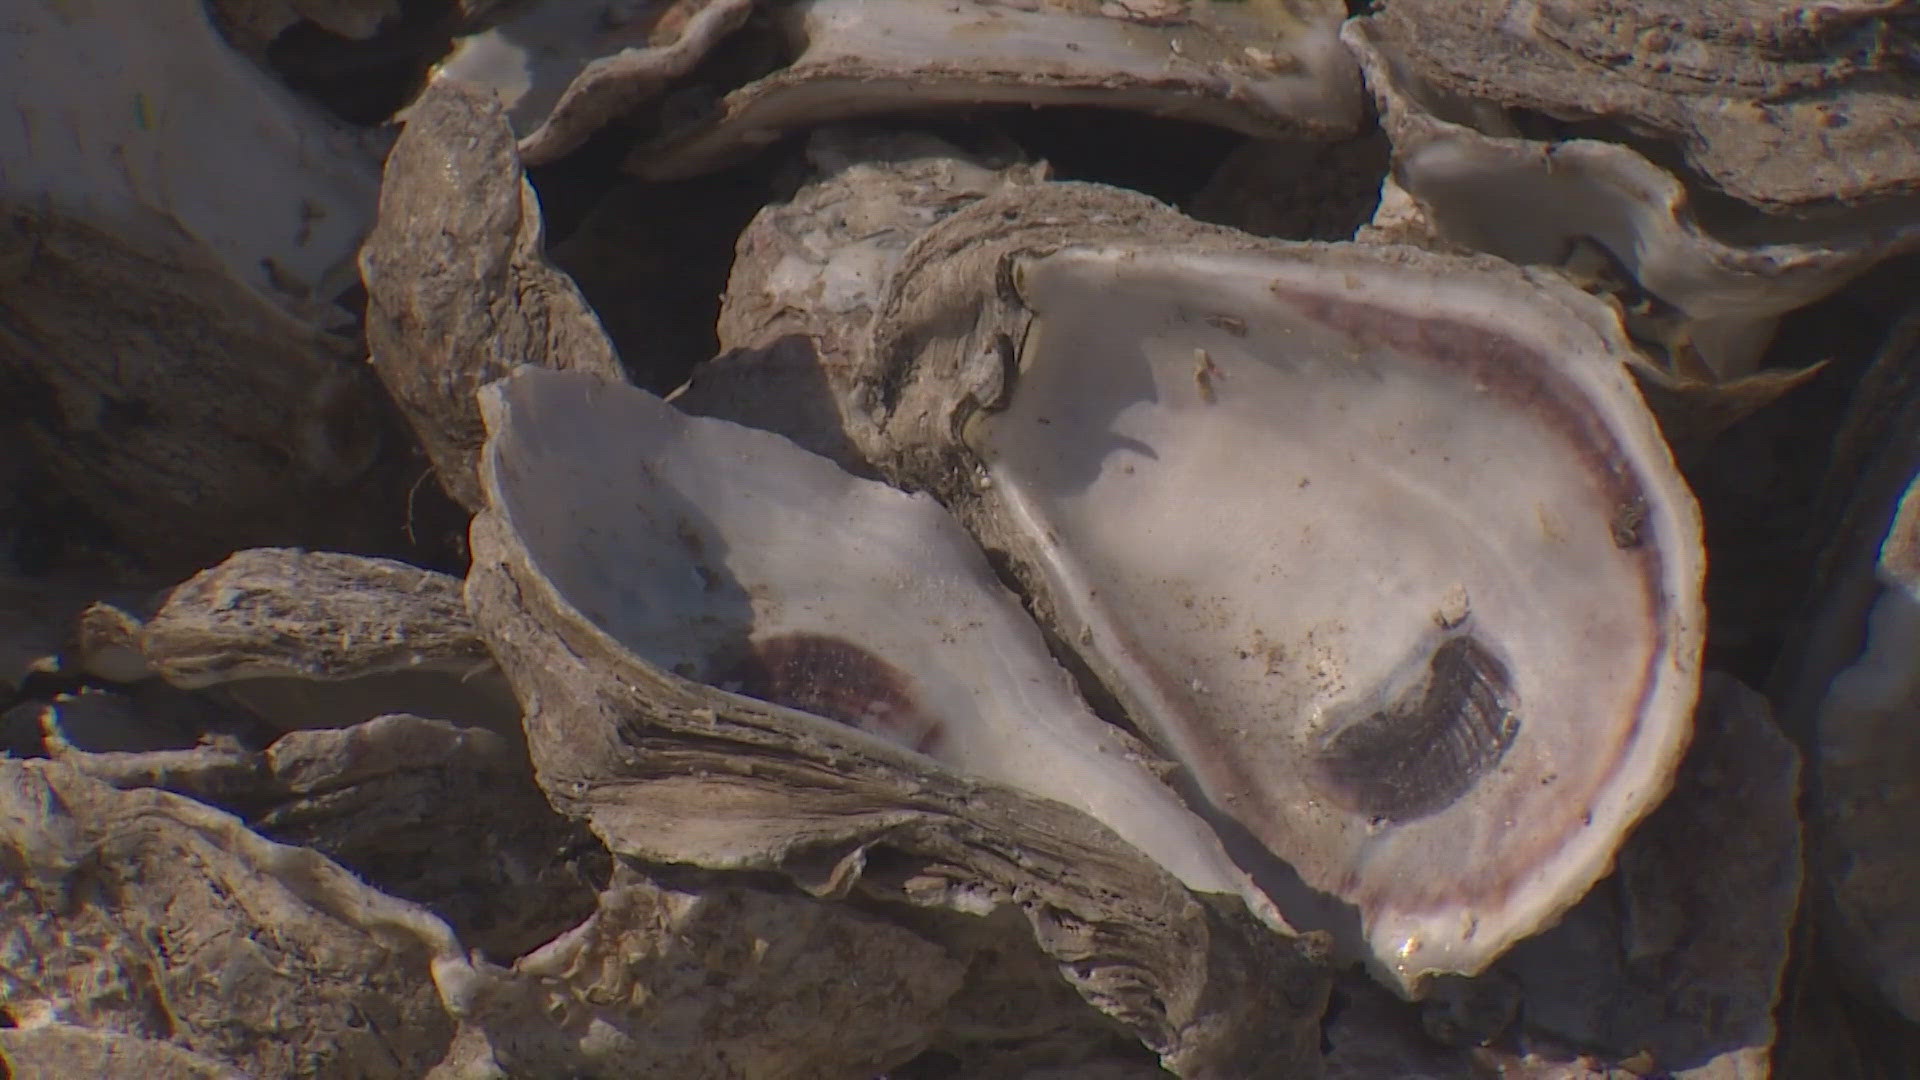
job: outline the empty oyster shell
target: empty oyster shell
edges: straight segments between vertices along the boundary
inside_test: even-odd
[[[1564,120],[1609,120],[1643,137],[1671,140],[1712,184],[1738,199],[1776,209],[1920,193],[1920,150],[1909,135],[1920,119],[1920,83],[1912,66],[1911,11],[1906,4],[1867,0],[1812,4],[1801,0],[1751,0],[1678,6],[1635,0],[1541,0],[1513,5],[1505,0],[1392,0],[1371,20],[1422,78],[1456,95],[1539,111]]]
[[[633,154],[629,167],[651,179],[672,179],[706,172],[811,124],[876,114],[957,105],[1090,105],[1135,109],[1224,126],[1253,135],[1330,137],[1354,133],[1362,118],[1361,88],[1352,62],[1334,37],[1345,6],[1332,0],[1269,0],[1248,4],[1200,1],[1095,3],[1090,0],[968,0],[931,4],[916,0],[803,0],[771,12],[794,59],[787,67],[726,95],[709,114],[669,129]]]
[[[718,42],[746,22],[754,0],[680,0],[676,3],[650,4],[636,12],[634,4],[604,0],[537,0],[516,6],[505,21],[461,39],[450,56],[435,69],[434,79],[484,88],[496,94],[520,138],[519,151],[526,163],[538,165],[566,155],[601,127],[665,90],[671,81],[688,73]]]
[[[10,8],[0,39],[9,60],[0,76],[0,160],[0,378],[50,403],[20,411],[21,440],[56,488],[161,563],[201,563],[251,543],[324,542],[360,548],[388,546],[386,504],[365,482],[390,427],[342,329],[352,318],[331,299],[351,284],[351,255],[373,212],[378,159],[371,141],[329,119],[225,45],[198,0],[159,0],[124,13],[36,0]]]
[[[1415,200],[1440,238],[1520,263],[1565,267],[1577,276],[1619,271],[1642,296],[1636,316],[1647,336],[1663,337],[1669,352],[1697,356],[1705,371],[1687,371],[1683,355],[1679,374],[1724,379],[1747,375],[1755,368],[1781,314],[1819,299],[1887,257],[1920,244],[1920,218],[1913,214],[1846,220],[1759,219],[1714,231],[1701,226],[1694,198],[1678,178],[1630,147],[1591,139],[1530,140],[1474,102],[1449,97],[1413,74],[1418,46],[1391,16],[1406,7],[1395,3],[1382,15],[1349,21],[1341,34],[1359,59],[1393,145],[1394,182]],[[1596,256],[1617,266],[1589,267]]]
[[[1089,185],[1051,184],[989,197],[953,214],[914,242],[885,295],[846,410],[868,457],[901,481],[938,492],[990,547],[1004,550],[1039,608],[1141,725],[1186,766],[1229,831],[1244,830],[1358,917],[1365,950],[1392,981],[1411,989],[1430,971],[1472,972],[1564,910],[1607,869],[1623,833],[1664,794],[1689,730],[1703,627],[1699,514],[1621,361],[1629,353],[1613,313],[1573,290],[1496,265],[1390,247],[1266,243],[1186,220],[1144,197]]]
[[[499,454],[510,428],[495,428],[482,461],[490,508],[474,519],[468,606],[527,710],[525,726],[538,781],[555,808],[583,819],[619,858],[635,862],[776,873],[825,898],[857,893],[896,908],[942,908],[1023,928],[1080,997],[1121,1023],[1179,1075],[1230,1076],[1292,1075],[1311,1068],[1326,991],[1316,935],[1288,938],[1257,922],[1235,897],[1197,894],[1088,815],[1061,803],[955,772],[848,725],[690,682],[637,656],[587,614],[646,605],[648,596],[621,583],[659,575],[589,529],[642,514],[599,497],[645,477],[566,455],[547,455],[562,471],[550,484],[579,494],[562,519],[508,518],[507,499],[556,508],[558,496],[530,489],[531,471],[515,479],[516,458],[539,447],[518,439],[514,455]],[[502,393],[520,385],[578,390],[592,379],[575,373],[532,373],[489,391],[488,421],[511,424],[519,410],[503,406]],[[635,436],[612,431],[578,433],[563,423],[538,432],[562,446],[604,437],[614,444]],[[689,580],[675,586],[676,597],[704,587],[684,556],[670,551]],[[637,391],[604,385],[597,392],[620,396]]]

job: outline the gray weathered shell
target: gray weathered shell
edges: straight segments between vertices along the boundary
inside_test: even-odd
[[[957,211],[912,242],[883,294],[842,403],[852,441],[889,475],[939,494],[990,548],[1005,551],[1040,612],[1154,739],[1190,770],[1216,817],[1255,836],[1342,914],[1275,894],[1292,921],[1334,921],[1394,981],[1413,989],[1429,971],[1473,971],[1555,917],[1608,868],[1621,835],[1664,794],[1693,709],[1702,622],[1698,514],[1620,361],[1628,351],[1609,312],[1576,293],[1499,267],[1393,248],[1269,244],[1190,222],[1143,198],[1080,184],[1015,188]],[[1379,694],[1379,717],[1403,715],[1394,695],[1453,685],[1457,674],[1499,722],[1461,743],[1460,773],[1427,788],[1420,756],[1359,763],[1399,737],[1354,719]],[[1538,622],[1520,632],[1498,611],[1509,574],[1528,578]],[[1431,494],[1481,474],[1512,493],[1482,504],[1471,489]],[[1404,385],[1449,403],[1392,411]],[[1508,652],[1520,641],[1566,649],[1554,660]],[[1501,430],[1499,454],[1471,450],[1472,432]],[[1528,475],[1549,458],[1570,463],[1553,481]],[[1478,544],[1506,553],[1469,571]],[[1617,585],[1581,594],[1617,569]],[[1366,467],[1391,459],[1382,483]]]
[[[1874,990],[1905,1016],[1920,1022],[1920,857],[1912,838],[1920,827],[1920,740],[1914,737],[1920,714],[1920,669],[1914,640],[1920,629],[1920,435],[1920,394],[1916,394],[1915,363],[1920,321],[1909,314],[1896,329],[1872,370],[1862,380],[1834,456],[1828,507],[1838,518],[1828,541],[1813,616],[1780,673],[1784,720],[1809,749],[1815,910],[1822,921],[1824,942],[1847,974]]]
[[[1635,0],[1547,0],[1518,4],[1494,0],[1393,0],[1372,18],[1382,36],[1421,78],[1454,96],[1542,112],[1565,121],[1605,120],[1626,133],[1674,142],[1691,167],[1728,195],[1772,209],[1798,209],[1920,194],[1920,150],[1907,135],[1920,120],[1920,87],[1911,64],[1911,15],[1901,3],[1859,2],[1810,5],[1802,0],[1735,0],[1674,6]]]
[[[810,126],[860,117],[942,107],[1084,105],[1129,109],[1211,123],[1259,136],[1337,136],[1353,132],[1362,119],[1361,92],[1352,61],[1333,36],[1345,8],[1328,0],[1293,0],[1283,3],[1045,0],[1016,4],[977,0],[930,4],[914,0],[799,0],[772,13],[792,63],[726,95],[708,112],[672,125],[632,155],[629,166],[648,178],[665,179],[704,173]]]
[[[1857,222],[1758,218],[1739,226],[1703,226],[1697,197],[1677,177],[1631,145],[1585,138],[1531,140],[1475,99],[1457,97],[1457,84],[1433,84],[1405,13],[1423,6],[1393,4],[1382,15],[1350,21],[1342,33],[1362,64],[1393,146],[1394,182],[1414,199],[1440,238],[1520,263],[1563,267],[1577,277],[1619,271],[1646,310],[1632,313],[1646,335],[1664,338],[1683,375],[1727,380],[1752,373],[1782,314],[1815,301],[1888,256],[1920,245],[1920,216],[1889,211]]]

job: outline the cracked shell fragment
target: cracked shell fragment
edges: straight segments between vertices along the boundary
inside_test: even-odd
[[[1472,972],[1561,913],[1607,870],[1624,833],[1664,795],[1689,732],[1703,627],[1699,514],[1622,362],[1628,351],[1612,313],[1575,291],[1498,265],[1391,247],[1265,243],[1189,221],[1144,198],[1089,185],[1060,184],[980,201],[918,239],[882,304],[856,396],[871,457],[898,478],[939,491],[990,547],[1006,550],[1036,603],[1139,724],[1188,768],[1228,834],[1250,834],[1334,905],[1317,918],[1275,886],[1289,921],[1345,930],[1391,980],[1412,991],[1428,972]]]
[[[933,500],[853,476],[779,436],[716,419],[686,416],[644,391],[583,375],[527,369],[481,392],[491,436],[485,462],[508,520],[561,598],[643,660],[687,679],[842,722],[970,773],[1002,781],[1087,811],[1199,892],[1247,892],[1214,835],[1143,762],[1139,749],[1088,710],[1028,619],[962,530]]]
[[[1335,37],[1345,6],[1329,0],[1258,0],[1246,4],[1205,0],[1057,0],[926,2],[922,0],[803,0],[772,12],[791,62],[787,66],[726,95],[707,115],[669,128],[635,153],[630,166],[649,179],[681,178],[712,170],[812,124],[938,107],[1080,105],[1136,110],[1222,126],[1259,137],[1338,137],[1354,133],[1363,117],[1362,91],[1353,61]]]

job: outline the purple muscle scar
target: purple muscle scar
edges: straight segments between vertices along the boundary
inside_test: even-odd
[[[1320,753],[1318,763],[1331,796],[1350,809],[1395,824],[1437,813],[1461,797],[1501,760],[1514,741],[1520,725],[1519,702],[1506,666],[1471,635],[1446,640],[1430,657],[1428,679],[1398,700],[1384,703],[1334,735]]]
[[[857,644],[829,635],[801,632],[774,636],[751,643],[740,660],[715,680],[718,685],[755,698],[838,721],[923,753],[934,753],[945,738],[941,719],[926,712],[912,695],[910,676]]]

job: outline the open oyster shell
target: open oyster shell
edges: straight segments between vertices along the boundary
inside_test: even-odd
[[[562,597],[647,663],[682,677],[837,720],[960,769],[1076,806],[1104,823],[1199,892],[1245,892],[1259,904],[1211,833],[1141,761],[1142,753],[1086,706],[1015,599],[1006,592],[965,533],[932,499],[854,477],[777,436],[716,419],[687,417],[644,391],[591,378],[529,369],[482,391],[493,433],[488,461],[497,510]],[[628,462],[631,471],[582,470],[580,462]]]
[[[915,0],[802,0],[770,11],[792,59],[788,66],[728,94],[706,116],[670,127],[631,156],[629,166],[646,178],[667,179],[704,173],[812,124],[907,110],[969,105],[1089,105],[1132,109],[1210,123],[1261,136],[1335,136],[1354,132],[1362,117],[1361,91],[1353,63],[1334,37],[1345,6],[1331,0],[1267,0],[1226,4],[1217,0],[1042,0],[1014,3],[980,0],[930,4]]]
[[[1284,937],[1249,917],[1238,898],[1196,896],[1089,816],[1062,804],[954,773],[856,727],[694,683],[656,662],[663,644],[644,633],[646,610],[698,600],[711,583],[720,602],[740,604],[739,585],[714,573],[764,557],[703,547],[714,538],[697,508],[663,491],[647,495],[663,465],[613,472],[562,450],[639,445],[672,433],[620,422],[617,406],[641,393],[577,374],[528,371],[486,392],[492,437],[482,467],[490,508],[475,519],[468,604],[527,709],[525,724],[538,779],[557,809],[584,819],[619,858],[644,863],[780,872],[819,896],[849,896],[990,916],[1002,908],[1018,911],[1071,986],[1124,1025],[1180,1075],[1283,1075],[1310,1062],[1325,985],[1302,951],[1313,943]],[[644,536],[648,513],[661,513],[673,550],[630,553],[618,538]],[[688,421],[683,428],[750,435],[748,465],[780,440],[714,421]],[[817,594],[785,597],[796,623],[843,586],[823,576]],[[794,529],[755,538],[844,542],[801,516]],[[913,712],[864,709],[850,719],[915,721]],[[769,507],[795,508],[777,491],[753,493]],[[1138,774],[1142,766],[1100,754],[1105,767]],[[962,599],[973,587],[956,577],[948,592]],[[666,498],[645,512],[635,500]],[[834,701],[801,702],[830,713]]]
[[[1630,146],[1587,138],[1529,140],[1480,101],[1458,97],[1424,81],[1432,69],[1419,63],[1421,43],[1400,14],[1413,5],[1393,4],[1380,15],[1349,21],[1341,35],[1358,56],[1393,146],[1393,182],[1417,203],[1431,228],[1445,240],[1521,263],[1555,266],[1628,294],[1632,324],[1674,356],[1672,376],[1709,382],[1752,374],[1781,314],[1819,299],[1888,256],[1920,245],[1920,216],[1892,211],[1855,221],[1751,218],[1742,225],[1702,226],[1695,198],[1675,175]],[[1609,284],[1604,278],[1617,273],[1626,280]]]
[[[1317,916],[1280,881],[1267,881],[1291,921],[1335,925],[1393,981],[1412,990],[1428,972],[1472,972],[1558,915],[1607,870],[1624,831],[1663,796],[1688,735],[1703,628],[1699,515],[1621,361],[1628,351],[1612,314],[1575,291],[1495,265],[1394,248],[1278,244],[1196,224],[1143,197],[1088,185],[1050,184],[986,198],[951,215],[915,241],[888,287],[849,393],[850,435],[892,477],[937,492],[991,549],[1003,550],[1042,614],[1145,730],[1187,767],[1222,828],[1254,838],[1333,904]]]

